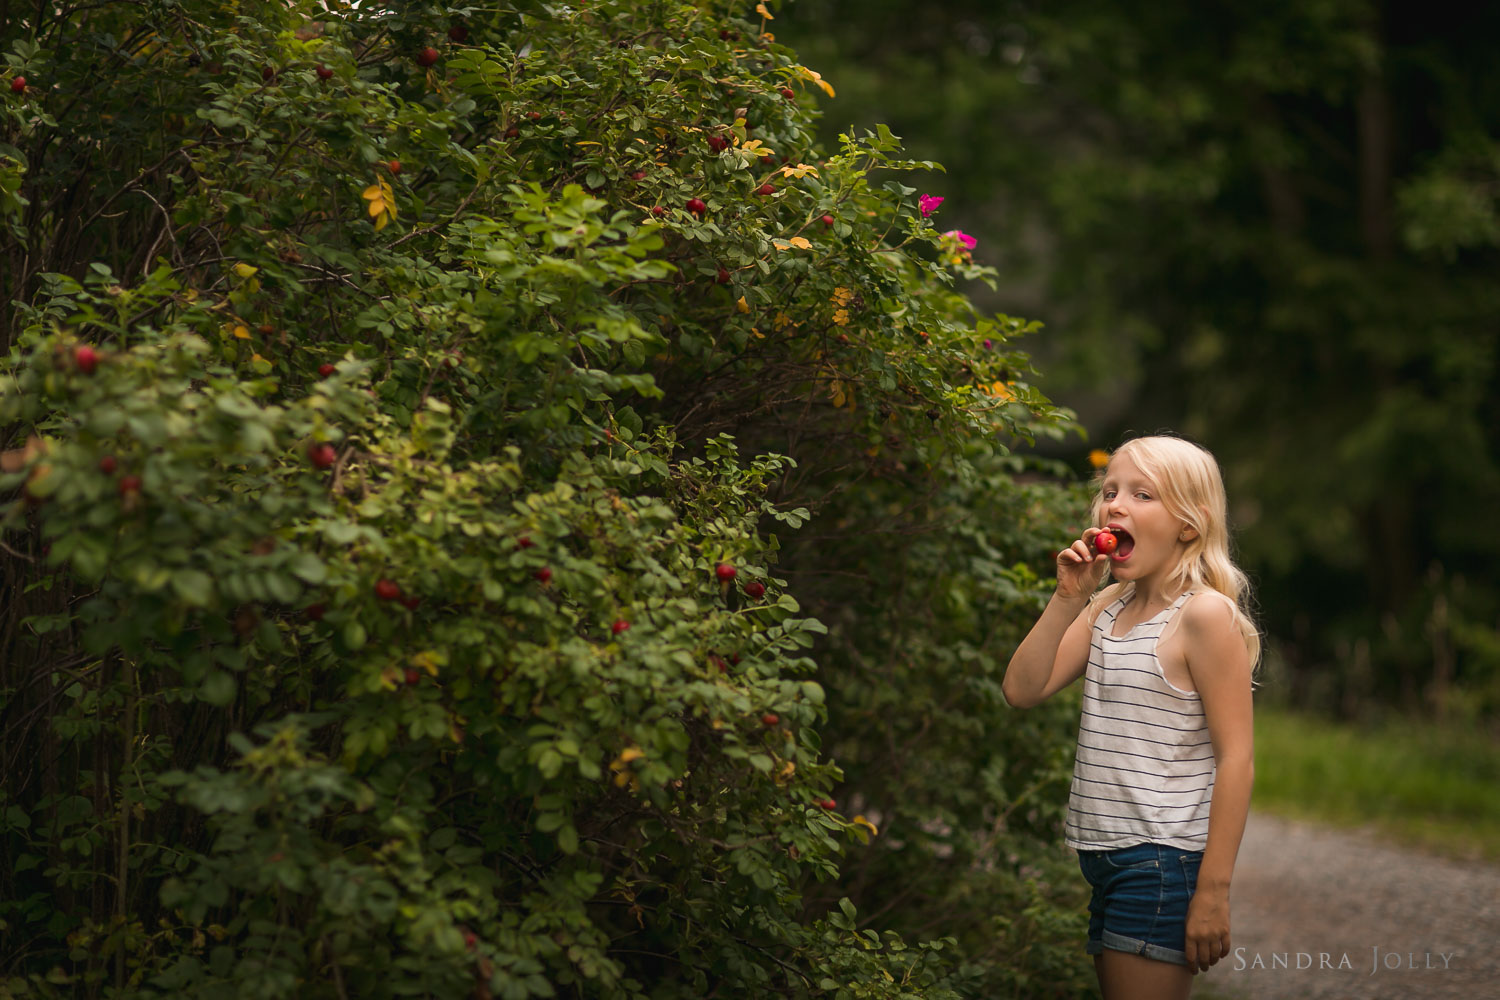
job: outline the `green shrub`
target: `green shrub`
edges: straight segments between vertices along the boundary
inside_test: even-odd
[[[917,211],[914,188],[876,176],[936,166],[903,161],[890,133],[848,137],[832,157],[812,149],[805,95],[820,82],[754,18],[674,2],[365,9],[157,0],[14,18],[3,29],[9,77],[27,80],[0,108],[0,210],[7,226],[1,419],[14,447],[7,470],[4,734],[0,924],[10,994],[43,996],[442,997],[952,996],[978,985],[1077,974],[1054,944],[995,954],[964,925],[867,927],[849,871],[930,864],[933,854],[866,847],[879,824],[830,800],[848,766],[872,782],[860,712],[940,696],[954,729],[918,755],[964,788],[890,815],[902,839],[933,822],[962,825],[961,858],[983,877],[935,865],[942,900],[980,910],[1006,942],[1045,936],[1067,919],[1031,854],[1051,856],[1067,733],[1052,714],[1012,722],[996,702],[996,666],[1042,594],[1037,546],[1076,513],[1076,497],[1014,482],[1004,442],[1070,426],[1031,383],[1018,320],[979,317],[953,282],[989,273]],[[931,613],[892,635],[937,673],[896,665],[876,688],[843,683],[872,645],[831,641],[810,608],[859,598],[812,586],[808,521],[875,520],[930,477],[943,485],[913,510],[956,524],[966,509],[998,514],[981,535],[946,530],[940,540],[983,547],[945,571],[935,544],[894,551],[832,546],[825,570],[873,557],[933,585]],[[804,560],[782,569],[788,540]]]

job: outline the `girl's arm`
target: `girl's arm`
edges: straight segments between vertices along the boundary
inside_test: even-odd
[[[1070,547],[1058,553],[1057,564],[1058,586],[1040,618],[1019,646],[1009,662],[1002,683],[1002,692],[1009,706],[1021,708],[1034,707],[1077,679],[1086,669],[1091,638],[1091,622],[1081,613],[1100,582],[1108,562],[1107,555],[1094,553],[1090,545],[1099,528],[1089,528]]]
[[[1230,952],[1230,884],[1248,813],[1253,781],[1252,665],[1228,599],[1193,599],[1183,607],[1182,629],[1188,669],[1202,701],[1216,763],[1215,784],[1211,800],[1207,842],[1200,867],[1196,889],[1189,906],[1185,950],[1190,970],[1196,973],[1212,966]]]

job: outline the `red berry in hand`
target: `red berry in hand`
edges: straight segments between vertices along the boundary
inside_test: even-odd
[[[324,617],[326,610],[325,606],[321,603],[314,603],[307,606],[305,613],[310,620],[317,621],[321,621]]]
[[[85,374],[93,374],[99,359],[99,355],[93,347],[86,345],[79,345],[74,352],[74,361],[78,369]]]
[[[698,198],[692,198],[687,201],[686,205],[686,209],[693,214],[701,216],[706,212],[706,205],[704,201]]]
[[[543,567],[533,574],[536,580],[544,584],[550,581],[552,574],[551,568]]]
[[[408,685],[415,685],[419,683],[421,679],[419,671],[414,668],[408,668],[405,672],[405,680]]]
[[[448,38],[455,43],[463,43],[468,37],[468,28],[462,24],[453,24],[447,31]]]
[[[756,189],[756,193],[763,196],[768,196],[774,194],[777,190],[773,184],[766,182]]]
[[[1093,542],[1094,548],[1100,553],[1108,555],[1114,552],[1118,545],[1118,537],[1111,532],[1106,530],[1101,532],[1094,537]]]
[[[784,88],[779,89],[782,97],[788,100],[794,100],[796,95],[794,91],[790,88]]]
[[[630,628],[630,623],[622,619],[614,622],[611,627],[612,634],[618,635]]]
[[[315,443],[308,446],[308,458],[317,469],[326,469],[335,464],[337,457],[336,449],[329,443]]]
[[[319,376],[325,378],[333,375],[336,371],[336,366],[331,363],[325,363],[319,366],[318,371]]]
[[[27,79],[23,76],[17,76],[12,79],[10,86],[12,93],[19,94],[24,93],[27,87]]]
[[[416,57],[416,62],[424,68],[429,67],[436,63],[440,57],[441,53],[434,47],[428,46],[419,51]]]
[[[133,475],[127,475],[122,477],[118,485],[118,490],[122,496],[126,496],[139,493],[142,487],[142,482],[139,476]]]
[[[113,475],[117,467],[117,461],[115,457],[111,455],[104,455],[99,462],[99,469],[107,475]]]
[[[774,713],[767,713],[762,715],[761,720],[763,724],[768,727],[775,727],[779,722],[779,716]]]
[[[753,599],[759,599],[764,596],[766,588],[763,583],[756,581],[745,585],[744,590],[747,596]]]
[[[716,574],[719,580],[724,581],[728,581],[734,579],[737,574],[736,568],[728,564],[721,563],[716,568]]]
[[[383,600],[397,600],[401,595],[401,591],[399,586],[394,582],[388,579],[383,578],[377,581],[374,588],[376,596]]]
[[[334,77],[334,71],[323,64],[319,64],[315,69],[316,75],[321,79],[326,80]]]

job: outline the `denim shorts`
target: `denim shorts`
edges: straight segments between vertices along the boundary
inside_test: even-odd
[[[1089,906],[1090,917],[1086,952],[1095,956],[1107,948],[1141,955],[1153,959],[1186,965],[1185,946],[1185,924],[1188,906],[1195,889],[1203,853],[1148,842],[1116,850],[1078,852],[1080,869],[1093,890]]]

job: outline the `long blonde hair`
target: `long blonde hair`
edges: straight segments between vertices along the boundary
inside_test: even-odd
[[[1235,624],[1241,633],[1253,666],[1260,660],[1260,638],[1251,616],[1251,598],[1248,577],[1230,558],[1226,494],[1217,460],[1204,447],[1168,434],[1130,439],[1110,456],[1128,456],[1156,486],[1159,498],[1168,512],[1197,533],[1187,544],[1182,556],[1165,581],[1168,593],[1209,588],[1227,596],[1233,605]],[[1095,525],[1103,528],[1103,484],[1108,465],[1097,474],[1091,514]],[[1100,606],[1125,592],[1126,585],[1117,583],[1098,596]]]

